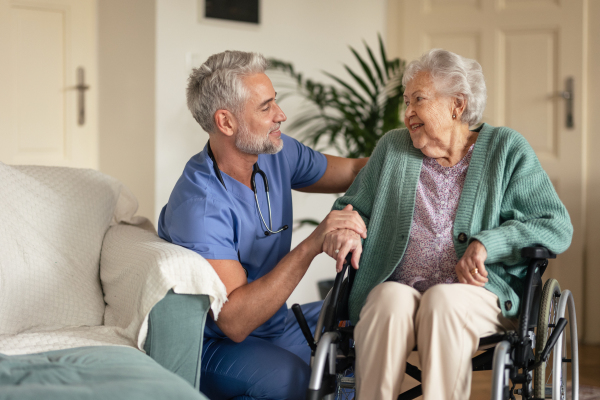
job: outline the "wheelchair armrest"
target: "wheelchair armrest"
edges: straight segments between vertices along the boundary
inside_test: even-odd
[[[552,253],[547,248],[539,246],[540,247],[526,247],[521,250],[521,255],[523,258],[534,259],[552,259],[556,258],[556,254]]]
[[[521,252],[522,257],[529,259],[529,262],[521,304],[519,328],[518,334],[521,339],[525,338],[527,334],[527,330],[536,323],[539,305],[536,303],[541,294],[542,286],[542,282],[541,278],[548,264],[547,259],[553,259],[557,256],[544,247],[537,246],[523,248]]]

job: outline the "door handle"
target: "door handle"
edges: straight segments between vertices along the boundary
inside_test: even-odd
[[[78,92],[78,125],[85,125],[85,91],[91,88],[85,84],[85,72],[83,67],[77,67],[77,84],[75,88]]]
[[[574,77],[568,77],[565,82],[565,91],[560,92],[559,95],[566,101],[565,106],[565,122],[566,128],[570,129],[574,128],[573,105],[573,101],[574,95],[573,96],[574,84]]]

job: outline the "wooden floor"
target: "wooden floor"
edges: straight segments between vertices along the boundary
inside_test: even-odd
[[[591,386],[600,387],[600,346],[589,346],[579,344],[580,370],[580,386]],[[491,376],[491,371],[484,371],[473,373],[471,400],[490,400]],[[570,367],[568,373],[570,375]]]
[[[591,386],[600,387],[600,346],[580,345],[579,346],[580,368],[580,386]],[[491,371],[473,372],[472,387],[470,400],[489,400],[491,387]],[[403,391],[411,387],[415,386],[417,382],[407,377],[403,385]],[[416,352],[410,355],[409,362],[415,365],[419,363]],[[421,395],[418,399],[422,399]]]

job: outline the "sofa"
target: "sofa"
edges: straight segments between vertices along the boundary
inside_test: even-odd
[[[217,318],[226,297],[225,287],[207,261],[194,252],[166,242],[158,237],[147,219],[135,215],[138,202],[128,189],[115,179],[93,170],[35,166],[10,166],[0,163],[0,350],[0,399],[206,399],[199,391],[200,361],[204,323],[209,310]]]

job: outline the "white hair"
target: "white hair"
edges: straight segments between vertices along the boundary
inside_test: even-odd
[[[403,76],[402,83],[405,87],[419,72],[429,72],[438,92],[452,97],[462,97],[466,102],[466,106],[460,120],[470,126],[476,125],[481,119],[486,105],[487,91],[481,65],[476,61],[442,49],[432,49],[418,59],[411,62],[406,68]]]
[[[194,118],[208,134],[216,132],[214,117],[216,110],[225,109],[237,116],[241,115],[248,96],[248,92],[243,83],[243,77],[260,73],[264,73],[268,65],[268,61],[261,54],[241,51],[227,51],[210,56],[199,68],[193,69],[188,79],[187,94],[187,105]]]

